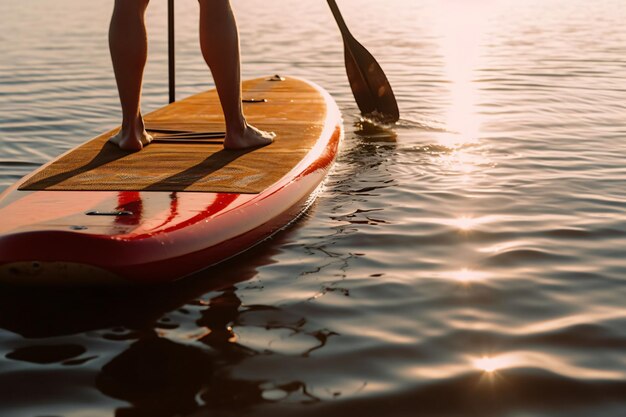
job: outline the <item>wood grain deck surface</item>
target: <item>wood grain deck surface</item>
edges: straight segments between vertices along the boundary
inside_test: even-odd
[[[266,147],[242,151],[224,150],[219,135],[203,135],[203,132],[219,132],[224,130],[224,122],[216,90],[195,95],[157,110],[145,116],[147,130],[154,130],[155,141],[138,153],[127,153],[106,141],[118,131],[118,127],[91,140],[42,168],[20,186],[19,190],[112,191],[167,191],[260,193],[285,175],[300,162],[317,141],[323,129],[326,116],[326,104],[323,96],[315,87],[301,80],[288,78],[283,81],[271,81],[266,77],[243,82],[244,111],[248,122],[261,129],[277,133],[274,143]],[[164,142],[158,139],[181,137],[179,133],[170,133],[166,131],[181,132],[184,140]],[[264,102],[245,103],[248,99],[268,100]]]

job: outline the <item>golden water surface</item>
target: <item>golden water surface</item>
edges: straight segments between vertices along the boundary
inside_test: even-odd
[[[394,88],[403,117],[396,127],[384,128],[360,120],[345,75],[341,38],[325,1],[233,0],[241,31],[244,78],[277,73],[309,78],[327,89],[341,105],[347,136],[341,154],[316,204],[296,225],[241,257],[170,288],[123,293],[0,290],[0,416],[347,416],[626,416],[626,404],[626,46],[626,3],[622,0],[338,0],[354,36],[380,61]],[[41,164],[117,123],[120,116],[106,39],[112,0],[1,0],[0,13],[0,190]],[[179,99],[213,86],[198,49],[196,1],[177,1],[177,70]],[[153,0],[148,13],[150,52],[144,89],[144,111],[154,110],[167,102],[165,1]]]

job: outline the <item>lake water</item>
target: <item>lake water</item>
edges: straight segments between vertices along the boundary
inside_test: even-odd
[[[624,0],[342,0],[338,2],[354,35],[379,60],[394,87],[403,118],[396,127],[383,128],[361,121],[345,77],[341,39],[325,1],[237,0],[234,5],[240,25],[244,78],[280,73],[312,79],[332,93],[343,111],[346,133],[342,152],[317,202],[297,224],[244,255],[168,288],[119,293],[0,290],[0,415],[9,417],[192,416],[484,416],[617,417],[626,415],[626,13]],[[118,123],[120,115],[106,39],[112,0],[1,0],[0,11],[0,190],[5,188],[41,164]],[[178,98],[213,87],[198,48],[196,1],[177,1]],[[149,8],[150,56],[144,87],[144,111],[154,110],[167,102],[165,1],[153,1]]]

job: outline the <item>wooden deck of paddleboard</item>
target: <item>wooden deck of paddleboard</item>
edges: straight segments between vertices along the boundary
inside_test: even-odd
[[[276,142],[266,147],[245,151],[224,151],[219,135],[206,133],[224,131],[224,126],[218,99],[214,90],[193,96],[146,115],[147,128],[153,131],[157,140],[138,153],[124,153],[106,141],[117,129],[105,133],[49,163],[13,186],[0,197],[0,281],[22,283],[69,284],[128,282],[161,282],[177,279],[234,255],[276,232],[295,218],[311,201],[313,193],[325,176],[336,155],[342,133],[340,112],[329,94],[312,83],[294,78],[276,82],[267,77],[243,82],[244,106],[247,119],[258,128],[276,132]]]
[[[264,79],[256,79],[244,83],[244,110],[250,122],[260,128],[277,133],[275,142],[269,146],[251,150],[235,151],[223,149],[223,139],[209,132],[224,132],[224,124],[218,97],[214,90],[196,95],[148,114],[145,119],[147,128],[157,140],[141,152],[126,153],[107,141],[118,129],[103,134],[72,151],[38,172],[20,186],[21,190],[94,191],[181,191],[259,193],[289,172],[316,143],[324,126],[326,102],[315,87],[292,78],[279,82]]]

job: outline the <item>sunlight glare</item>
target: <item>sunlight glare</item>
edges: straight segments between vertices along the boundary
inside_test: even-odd
[[[441,161],[445,164],[446,168],[455,173],[467,175],[481,170],[482,168],[490,163],[489,159],[480,154],[467,149],[457,149],[449,154],[441,157]]]
[[[444,59],[446,76],[450,83],[450,105],[446,117],[446,124],[449,134],[442,136],[440,140],[443,145],[453,147],[461,144],[477,142],[481,124],[477,108],[479,92],[474,80],[476,72],[480,65],[480,59],[483,54],[482,47],[482,36],[486,29],[489,6],[490,1],[476,1],[468,2],[455,1],[442,3],[440,12],[437,18],[438,22],[436,26],[440,40],[440,48]]]
[[[475,218],[468,216],[461,216],[449,222],[454,226],[463,231],[468,231],[474,229],[475,227],[488,221],[486,217]]]
[[[473,230],[482,225],[495,223],[502,224],[517,219],[517,217],[508,215],[492,214],[476,217],[469,214],[462,214],[455,218],[438,218],[432,219],[432,222],[449,226],[459,229],[459,231],[467,232]]]
[[[486,276],[486,274],[478,271],[474,271],[467,268],[464,268],[459,271],[455,271],[452,275],[452,278],[456,281],[464,283],[468,283],[483,280]]]
[[[463,284],[470,284],[476,282],[483,281],[489,278],[489,274],[485,272],[480,271],[476,271],[469,268],[464,268],[457,270],[440,272],[435,275],[438,278],[457,282]]]
[[[524,351],[499,354],[494,356],[488,355],[484,355],[479,358],[475,358],[471,359],[472,366],[490,376],[497,375],[498,371],[513,368],[544,369],[557,374],[573,378],[584,378],[592,380],[602,379],[619,380],[623,380],[625,376],[623,371],[619,370],[605,369],[600,369],[578,365],[575,361],[549,354],[538,352]]]
[[[499,370],[510,367],[515,363],[514,357],[507,355],[492,357],[485,356],[474,360],[473,363],[474,367],[478,369],[487,373],[493,373]]]

